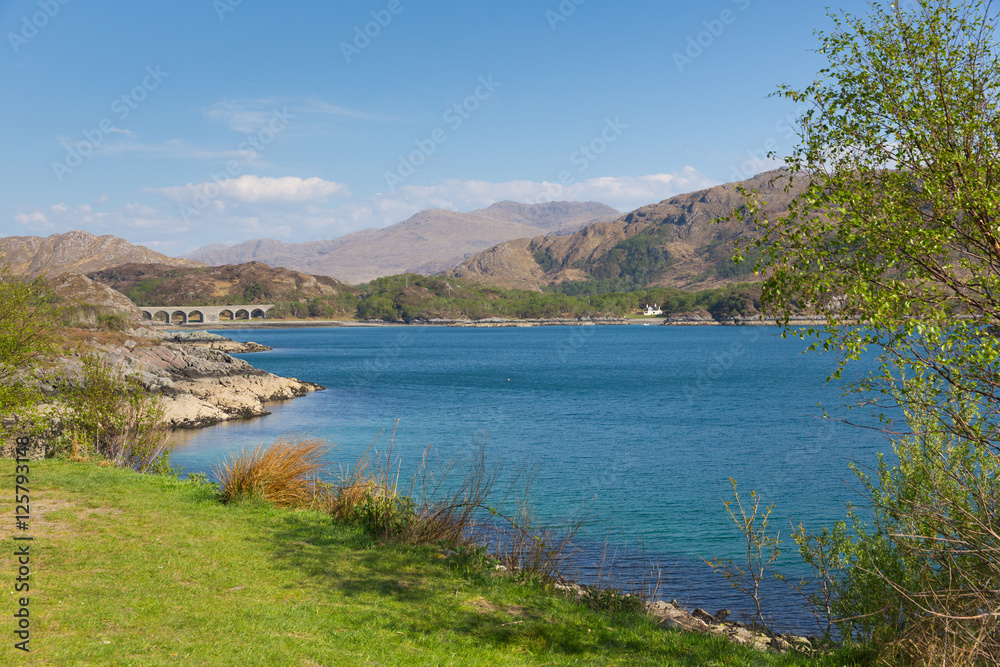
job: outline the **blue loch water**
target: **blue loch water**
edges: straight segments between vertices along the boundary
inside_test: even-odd
[[[834,365],[833,355],[805,354],[802,340],[782,339],[776,327],[601,326],[479,329],[402,327],[228,330],[223,335],[273,346],[272,352],[242,356],[261,369],[325,385],[328,390],[271,406],[272,416],[173,435],[172,462],[190,472],[209,471],[225,453],[294,432],[322,438],[335,445],[330,467],[353,463],[381,431],[377,447],[386,450],[398,419],[393,449],[403,487],[429,445],[442,460],[465,457],[484,438],[489,456],[512,471],[526,462],[539,465],[533,489],[537,517],[554,520],[590,510],[579,539],[583,549],[598,552],[606,539],[644,543],[647,560],[659,564],[664,575],[660,596],[711,609],[747,610],[750,606],[700,559],[740,556],[742,539],[725,513],[721,499],[731,497],[730,477],[747,497],[753,488],[775,507],[772,524],[787,536],[789,520],[818,528],[844,516],[845,504],[855,499],[848,462],[871,463],[888,445],[878,433],[821,419],[820,402],[834,414],[843,403],[840,385],[825,382]],[[793,594],[779,585],[770,589],[768,607],[792,629],[809,630],[809,622]],[[802,572],[791,554],[784,567],[793,575]]]

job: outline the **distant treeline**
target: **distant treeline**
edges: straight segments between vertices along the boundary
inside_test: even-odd
[[[760,305],[760,287],[751,283],[695,292],[666,287],[625,290],[614,280],[596,280],[558,285],[545,291],[509,290],[464,280],[408,273],[378,279],[333,297],[316,297],[278,303],[269,316],[280,318],[325,318],[354,317],[364,320],[378,320],[399,322],[435,319],[476,319],[495,318],[527,319],[596,316],[625,316],[657,303],[667,314],[707,311],[717,318],[758,313]]]

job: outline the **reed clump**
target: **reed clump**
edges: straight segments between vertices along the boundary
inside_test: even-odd
[[[227,503],[246,498],[259,498],[280,507],[296,507],[315,502],[321,488],[316,476],[324,466],[323,459],[329,449],[323,440],[292,436],[284,436],[265,448],[263,444],[249,450],[229,454],[214,471],[219,480],[220,498]]]
[[[360,525],[371,533],[386,537],[395,537],[402,534],[417,520],[412,499],[398,492],[398,464],[395,476],[392,472],[395,428],[387,455],[383,457],[374,447],[377,437],[354,465],[341,471],[335,483],[318,488],[312,502],[339,520]]]

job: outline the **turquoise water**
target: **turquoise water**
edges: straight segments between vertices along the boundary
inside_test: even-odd
[[[544,519],[583,515],[581,507],[591,507],[580,538],[584,549],[597,550],[609,533],[616,541],[642,536],[648,558],[661,564],[665,575],[661,596],[712,608],[746,609],[748,605],[699,559],[740,555],[741,539],[726,515],[720,499],[731,497],[730,476],[746,494],[753,488],[776,507],[774,525],[787,535],[788,519],[819,527],[843,516],[845,503],[856,498],[847,464],[852,458],[866,464],[888,446],[879,434],[820,418],[819,402],[832,411],[843,403],[839,386],[825,383],[835,361],[831,355],[803,354],[804,342],[781,338],[778,328],[604,326],[498,329],[414,328],[343,328],[224,331],[223,335],[273,346],[272,352],[242,356],[261,369],[326,385],[328,390],[272,406],[272,416],[175,435],[172,462],[190,472],[209,471],[224,453],[293,432],[324,438],[337,446],[331,465],[353,462],[381,431],[377,447],[386,450],[395,423],[394,455],[402,464],[400,479],[406,481],[429,444],[443,460],[468,456],[477,440],[484,440],[491,459],[505,461],[510,471],[527,462],[539,464],[534,491],[537,514]],[[779,588],[771,591],[771,608],[797,629],[808,629],[791,593]],[[789,572],[798,573],[793,558],[788,559]]]

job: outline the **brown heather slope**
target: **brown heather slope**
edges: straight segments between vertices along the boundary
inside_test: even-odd
[[[268,239],[251,240],[229,247],[218,245],[206,246],[186,256],[212,265],[231,264],[255,261],[314,274],[335,276],[349,283],[363,283],[379,277],[407,272],[433,274],[452,267],[465,259],[502,241],[548,233],[570,233],[596,220],[615,219],[619,214],[616,210],[599,203],[557,202],[533,205],[504,201],[485,209],[464,213],[438,209],[421,211],[405,221],[383,229],[367,229],[335,239],[302,243],[289,243]]]
[[[158,264],[128,264],[91,273],[90,278],[114,289],[132,299],[138,306],[177,306],[259,304],[305,299],[321,296],[327,297],[350,292],[339,280],[326,276],[315,276],[282,268],[271,267],[258,261],[243,264],[212,267],[181,268]]]
[[[141,312],[132,301],[121,293],[104,284],[93,281],[83,274],[65,273],[48,280],[55,294],[69,304],[78,304],[94,307],[105,313],[122,313],[137,318],[141,318]]]
[[[67,272],[87,273],[131,262],[154,263],[185,267],[203,266],[200,262],[169,257],[110,235],[98,236],[82,231],[73,231],[62,234],[55,234],[48,237],[18,236],[0,238],[0,262],[7,262],[14,274],[34,277],[42,274],[55,275]]]
[[[693,289],[717,287],[731,282],[755,280],[752,275],[733,275],[731,242],[739,238],[754,238],[756,233],[752,224],[742,221],[712,224],[713,220],[728,215],[743,204],[743,198],[736,189],[737,184],[727,184],[682,195],[631,212],[612,222],[591,225],[570,236],[550,235],[519,239],[499,244],[467,260],[446,274],[453,277],[471,279],[506,288],[537,289],[547,285],[593,278],[636,280],[636,287],[657,285]],[[777,169],[742,182],[743,186],[757,189],[767,203],[766,210],[770,217],[784,212],[794,195],[803,188],[799,181],[791,192],[783,192],[788,179]]]

